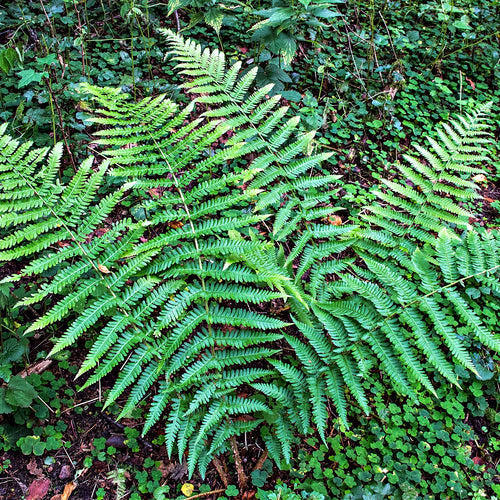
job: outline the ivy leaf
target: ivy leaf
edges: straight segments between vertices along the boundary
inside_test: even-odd
[[[21,359],[25,351],[25,344],[21,342],[14,338],[9,338],[4,342],[3,347],[3,351],[0,355],[0,361],[2,365],[13,361],[17,361]]]
[[[17,53],[14,49],[10,48],[6,48],[0,52],[0,69],[7,75],[14,66],[15,66],[19,59]]]
[[[5,400],[5,388],[0,388],[0,415],[3,414],[7,414],[12,413],[13,409],[12,408]]]
[[[21,88],[26,86],[33,82],[40,83],[41,79],[49,76],[48,72],[41,72],[43,73],[36,72],[32,69],[27,69],[29,70],[24,70],[18,73],[19,76],[21,76],[21,80],[19,81],[18,88]]]
[[[37,64],[42,65],[51,65],[51,64],[56,62],[57,60],[57,55],[55,54],[50,54],[42,58],[37,58]]]
[[[270,45],[270,49],[274,52],[280,54],[285,64],[290,64],[295,54],[297,47],[295,40],[293,37],[283,32],[278,35],[278,36]]]
[[[212,8],[207,11],[205,15],[205,22],[215,30],[217,34],[219,33],[221,28],[224,15],[221,10],[216,8]]]
[[[12,377],[7,387],[5,395],[5,401],[12,406],[23,407],[29,407],[32,402],[37,396],[37,391],[25,379],[18,375]]]
[[[12,364],[10,363],[6,363],[4,364],[2,360],[1,362],[0,369],[0,378],[4,380],[5,382],[9,382],[10,378],[12,374]],[[0,409],[0,413],[2,413],[1,411]]]

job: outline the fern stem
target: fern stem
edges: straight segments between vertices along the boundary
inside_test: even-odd
[[[448,288],[452,287],[457,284],[478,276],[500,269],[500,265],[497,265],[488,269],[459,279],[447,285],[441,287],[426,294],[421,296],[409,303],[402,306],[403,309],[405,309],[416,303],[420,302],[420,301]],[[393,317],[400,314],[398,311],[386,317],[386,319]]]
[[[424,295],[420,296],[416,299],[408,303],[400,306],[403,310],[415,304],[420,302],[426,298],[430,297],[457,284],[478,276],[500,269],[500,265],[498,265],[493,267],[477,273],[461,278],[447,285],[443,286]],[[401,311],[399,310],[385,317],[383,321],[384,325],[390,319],[401,315]],[[382,327],[382,323],[373,328],[372,333],[378,331]]]
[[[238,448],[235,436],[233,434],[230,439],[232,449],[238,476],[238,483],[241,491],[245,491],[248,479],[245,474],[240,454]]]
[[[158,148],[158,150],[166,163],[172,175],[176,189],[181,199],[184,209],[186,213],[193,237],[193,241],[198,254],[198,263],[201,271],[203,271],[203,263],[201,257],[199,243],[196,234],[189,207],[185,200],[184,194],[180,186],[177,176],[163,150],[160,148],[158,143],[151,133],[149,133],[151,138]],[[208,299],[204,299],[204,307],[207,314],[207,320],[209,336],[212,336],[213,331],[212,324],[209,314]],[[206,286],[204,276],[199,277],[203,291],[206,291]],[[215,346],[211,345],[211,351],[212,355],[215,355]]]

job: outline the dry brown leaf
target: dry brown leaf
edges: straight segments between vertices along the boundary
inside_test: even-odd
[[[63,465],[61,469],[58,477],[62,480],[68,479],[72,476],[71,467],[68,465]]]
[[[43,471],[42,469],[38,467],[36,460],[34,457],[32,457],[26,467],[30,474],[34,475],[40,478],[44,477],[43,476]]]
[[[475,84],[472,80],[467,77],[464,79],[469,83],[473,90],[475,90]]]
[[[106,266],[99,264],[97,266],[99,270],[100,271],[105,274],[110,274],[111,272]]]
[[[62,495],[61,496],[61,500],[68,500],[69,497],[73,491],[76,487],[76,485],[73,481],[71,482],[66,484]]]
[[[173,463],[169,462],[165,463],[163,460],[158,468],[161,472],[162,476],[162,478],[164,478],[168,477],[174,468],[175,467]]]
[[[156,197],[161,198],[163,193],[163,188],[152,188],[148,190],[148,194],[149,193],[151,197]]]
[[[37,479],[32,482],[29,487],[27,500],[42,500],[48,492],[50,488],[51,484],[51,480],[44,478],[40,479]]]
[[[329,216],[328,219],[329,224],[335,225],[338,226],[342,225],[342,220],[340,216],[335,215],[333,216]]]

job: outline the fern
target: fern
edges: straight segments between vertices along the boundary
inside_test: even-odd
[[[432,151],[417,147],[424,160],[406,157],[411,167],[399,166],[403,175],[415,184],[413,188],[395,181],[383,181],[390,190],[377,193],[382,204],[366,207],[373,215],[363,217],[368,225],[332,227],[328,225],[305,227],[285,259],[276,252],[274,257],[277,264],[284,259],[282,266],[301,294],[300,301],[290,292],[290,304],[296,326],[307,341],[306,345],[287,335],[287,340],[299,359],[306,379],[310,372],[311,415],[319,433],[324,436],[327,411],[325,393],[335,404],[340,417],[347,426],[347,402],[339,394],[338,385],[343,384],[366,413],[369,409],[360,377],[367,377],[375,358],[398,391],[418,401],[415,389],[424,388],[436,395],[431,375],[435,370],[456,385],[457,379],[451,359],[478,374],[477,369],[468,351],[470,342],[475,339],[493,350],[499,351],[499,339],[486,325],[478,291],[476,303],[463,291],[462,284],[493,282],[499,269],[497,233],[478,234],[469,224],[470,214],[458,203],[478,197],[475,186],[461,176],[480,172],[473,164],[486,160],[485,106],[472,115],[446,126],[439,134],[441,142],[430,140]],[[488,292],[484,304],[496,308],[497,296]],[[460,318],[460,335],[451,319]],[[467,230],[461,236],[459,229]]]
[[[122,417],[151,393],[144,433],[164,418],[167,451],[186,458],[191,475],[197,466],[203,475],[213,456],[230,450],[226,441],[262,425],[262,436],[273,459],[290,461],[296,434],[308,434],[313,427],[324,440],[334,413],[348,426],[349,405],[358,404],[367,414],[371,408],[363,385],[376,365],[399,392],[418,401],[421,389],[435,393],[433,371],[457,384],[454,362],[478,372],[469,350],[473,341],[499,351],[500,341],[490,330],[484,316],[498,304],[499,234],[474,231],[464,204],[478,196],[470,176],[480,171],[475,165],[486,160],[487,107],[442,127],[427,149],[416,145],[420,158],[406,156],[401,179],[384,180],[377,199],[359,224],[333,225],[337,176],[320,173],[319,164],[331,155],[314,151],[313,134],[298,134],[298,118],[289,118],[278,96],[267,98],[270,86],[252,91],[256,71],[241,72],[241,63],[228,67],[221,51],[212,52],[169,31],[163,31],[193,101],[183,109],[163,95],[134,102],[119,90],[81,85],[96,105],[93,121],[105,161],[95,168],[93,157],[85,160],[67,185],[57,180],[63,147],[36,149],[6,136],[6,126],[0,127],[0,260],[22,259],[23,270],[3,281],[14,284],[26,276],[39,276],[37,289],[19,303],[20,307],[50,301],[50,308],[28,328],[49,330],[64,320],[68,327],[57,338],[52,354],[75,344],[83,335],[94,339],[77,376],[91,372],[83,387],[88,387],[113,371],[119,372],[105,405],[124,400]],[[116,223],[109,214],[123,212],[125,197],[131,213]],[[106,185],[119,187],[101,199],[98,190]],[[271,303],[284,304],[279,315],[269,312]],[[253,158],[244,169],[234,160]]]
[[[249,95],[248,91],[256,74],[239,75],[239,67],[226,68],[223,54],[204,52],[197,46],[178,37],[175,41],[182,71],[203,75],[189,83],[191,93],[204,93],[183,109],[163,96],[148,98],[136,103],[115,90],[82,85],[81,90],[91,96],[97,105],[93,122],[98,126],[96,143],[103,147],[106,160],[97,175],[90,172],[91,160],[87,160],[67,187],[53,183],[60,147],[55,152],[50,164],[52,177],[45,176],[44,188],[53,189],[69,210],[60,212],[61,225],[77,220],[92,201],[95,207],[77,240],[65,234],[52,242],[70,240],[59,254],[44,252],[16,277],[52,270],[55,276],[24,301],[23,305],[34,304],[51,297],[53,306],[31,326],[31,330],[45,328],[66,318],[72,319],[68,329],[58,337],[52,355],[100,327],[78,375],[94,370],[83,387],[96,382],[120,365],[120,373],[105,405],[109,405],[129,390],[124,414],[151,390],[156,391],[144,429],[149,429],[179,397],[187,405],[182,426],[174,421],[169,431],[180,454],[188,447],[190,468],[221,450],[227,431],[222,431],[241,414],[272,411],[253,396],[241,401],[235,397],[240,386],[275,377],[276,372],[270,363],[267,369],[253,367],[253,362],[266,362],[281,351],[271,345],[283,336],[274,333],[287,326],[287,322],[251,310],[257,304],[286,298],[283,283],[289,279],[278,268],[258,255],[271,249],[272,242],[255,239],[253,228],[269,217],[259,205],[260,214],[251,213],[256,201],[268,196],[264,191],[266,170],[274,170],[273,179],[278,180],[278,200],[288,192],[320,187],[335,180],[331,175],[323,179],[299,177],[329,155],[304,156],[312,135],[293,139],[298,119],[284,119],[286,108],[276,111],[278,99],[266,100],[266,88]],[[108,226],[101,238],[92,234],[124,196],[133,202],[130,214],[142,214],[135,222],[129,219]],[[121,186],[114,198],[97,202],[96,189],[105,174]],[[8,212],[31,231],[33,227],[29,209],[40,210],[45,222],[45,205],[36,204]],[[226,170],[227,163],[250,154],[257,157],[246,170]],[[191,119],[196,103],[211,105],[201,117]],[[77,211],[66,199],[69,190],[76,199],[86,201]],[[316,214],[304,208],[303,215],[309,219],[323,217],[329,210]],[[239,264],[253,254],[256,258],[251,265]],[[199,68],[188,65],[194,56]],[[237,127],[237,132],[226,140],[226,135]],[[90,193],[82,197],[82,185]]]

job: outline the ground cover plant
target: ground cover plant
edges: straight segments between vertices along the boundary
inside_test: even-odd
[[[45,458],[29,488],[46,488],[51,454],[77,446],[66,425],[53,425],[60,395],[46,387],[52,373],[31,358],[34,344],[41,337],[45,347],[35,356],[42,361],[49,350],[61,367],[78,371],[85,395],[104,384],[106,413],[122,418],[139,417],[147,434],[122,426],[128,450],[145,453],[144,468],[113,446],[113,437],[98,435],[74,457],[75,482],[58,485],[61,496],[184,498],[193,494],[275,498],[427,497],[431,495],[491,496],[496,474],[496,305],[497,235],[473,220],[484,199],[477,194],[489,182],[491,211],[481,222],[494,227],[494,171],[495,157],[496,107],[464,101],[462,93],[420,128],[394,118],[397,107],[377,101],[351,115],[354,143],[333,136],[341,103],[333,105],[330,84],[343,75],[321,57],[329,28],[337,34],[345,19],[344,6],[299,2],[292,13],[279,2],[252,11],[240,5],[205,16],[196,15],[197,4],[169,5],[173,30],[159,30],[154,6],[124,3],[119,10],[127,38],[119,42],[132,79],[121,80],[122,88],[103,88],[101,74],[91,63],[84,27],[79,6],[56,2],[32,18],[53,35],[32,68],[18,71],[24,53],[12,43],[1,60],[11,88],[31,85],[50,98],[39,100],[40,129],[16,125],[24,113],[18,103],[14,123],[2,127],[2,284],[2,378],[1,398],[4,450]],[[390,14],[382,9],[380,22],[369,16],[372,37],[366,66],[350,51],[346,63],[357,71],[357,82],[373,96],[375,63],[384,53],[374,42]],[[251,39],[237,38],[237,54],[255,50],[247,60],[215,49],[230,31],[253,26],[254,41],[276,42],[251,47]],[[64,55],[55,32],[64,12],[68,23],[79,23],[81,36]],[[294,68],[309,43],[318,50],[307,62],[319,88],[315,98]],[[88,467],[101,475],[101,489],[73,488]],[[165,71],[174,76],[164,84],[154,74],[163,55],[159,43],[170,53]],[[465,30],[470,19],[455,20],[445,9],[441,29]],[[188,14],[201,45],[176,33]],[[78,60],[81,82],[64,74],[65,56]],[[461,108],[468,112],[435,129],[431,121]],[[318,37],[309,41],[296,23],[305,16]],[[80,123],[71,124],[67,98],[78,103]],[[384,149],[376,134],[387,133],[379,109],[392,119]],[[204,21],[219,35],[206,52]],[[181,471],[165,471],[175,449]],[[414,136],[415,145],[396,163],[402,138],[405,151]],[[405,401],[404,417],[386,401]],[[479,100],[494,96],[495,88],[487,85]],[[8,137],[25,132],[35,144]],[[113,9],[101,3],[103,24]],[[472,378],[473,397],[462,380]],[[445,68],[442,45],[436,59]],[[26,17],[17,35],[31,26]],[[419,95],[400,86],[401,95]],[[443,83],[428,83],[431,93]],[[356,456],[347,450],[358,441]],[[6,106],[3,118],[14,118]],[[89,141],[93,156],[83,151]],[[414,439],[427,443],[416,449]]]

